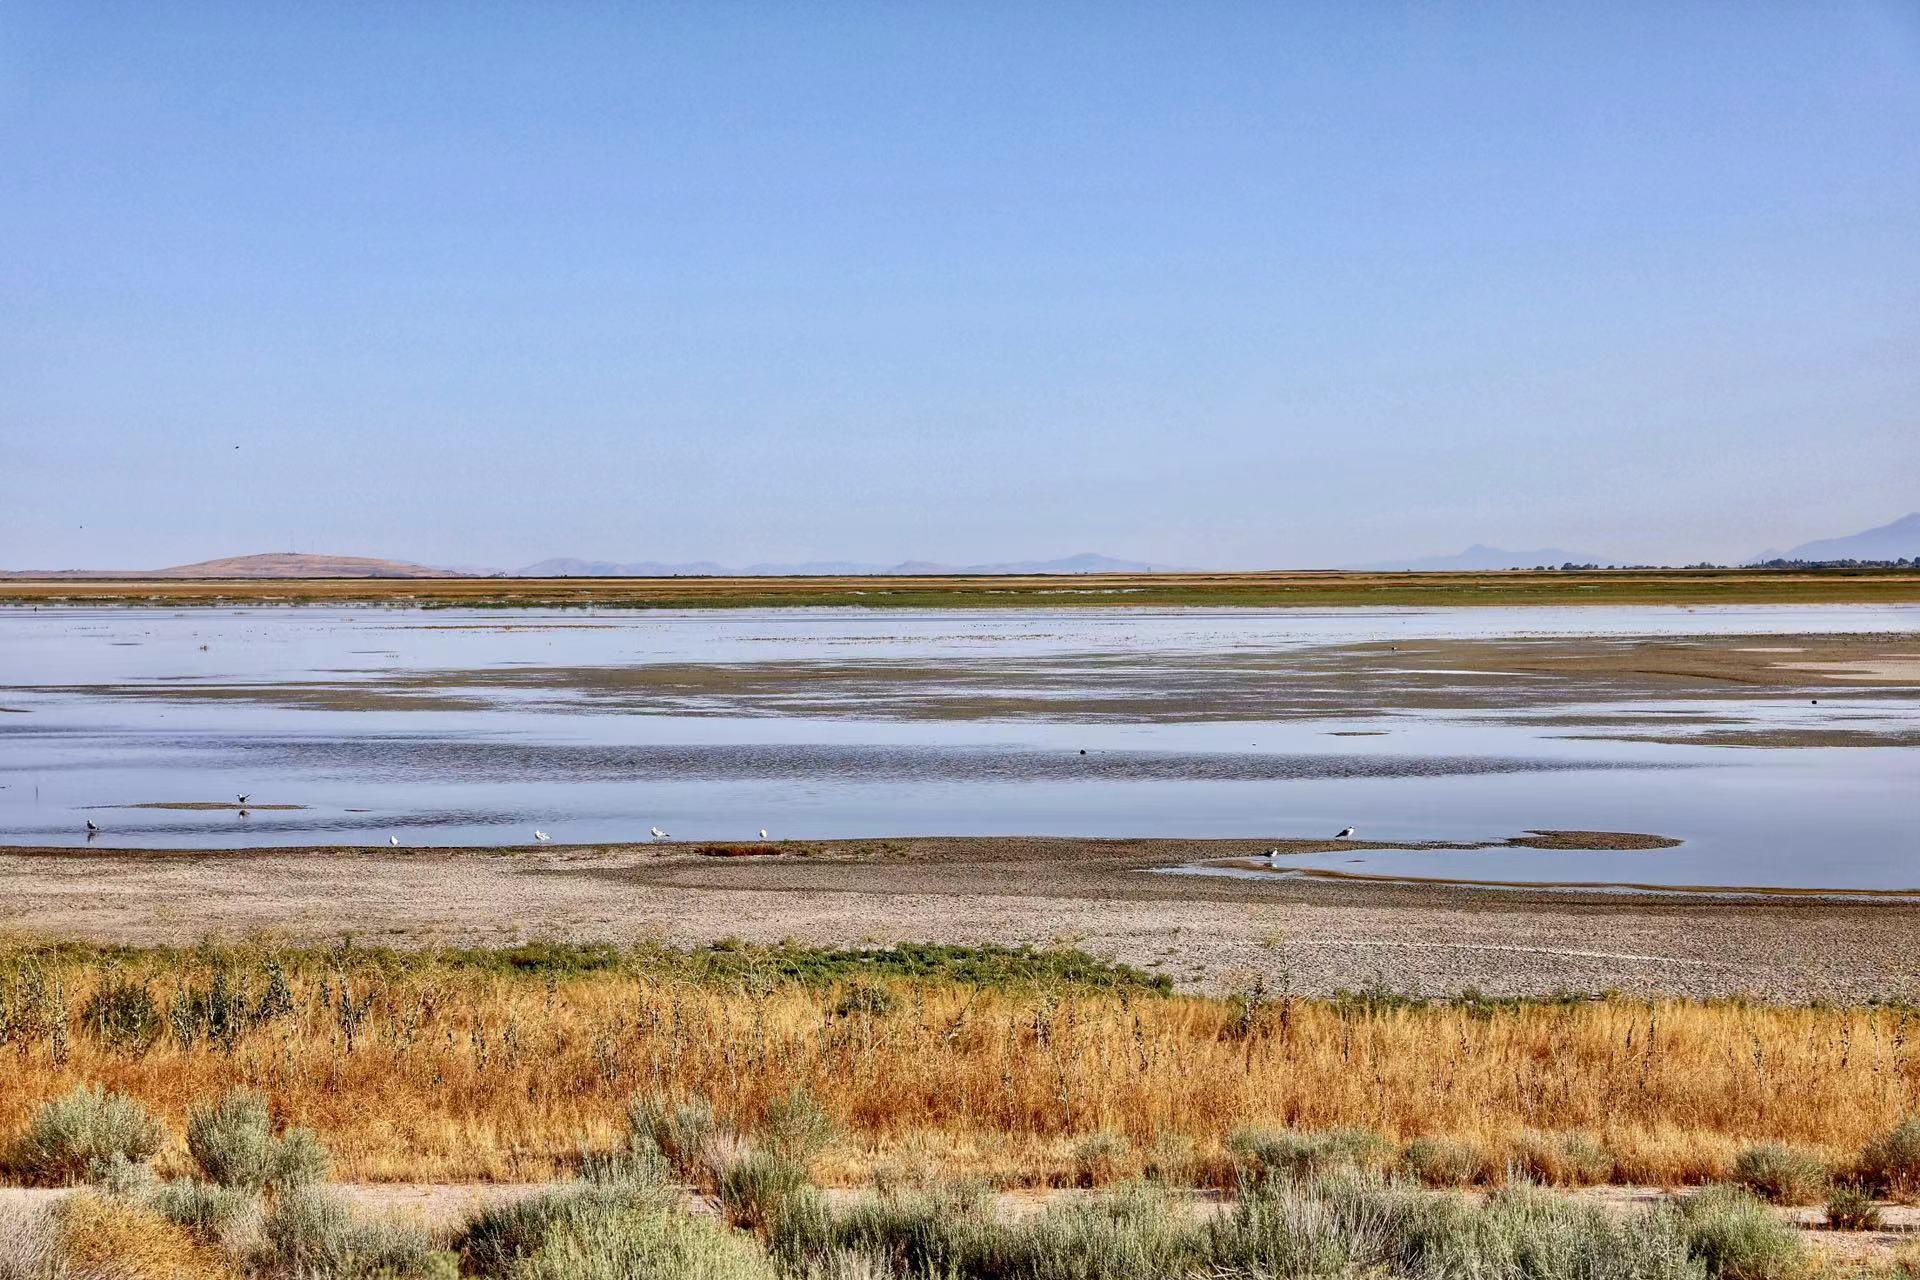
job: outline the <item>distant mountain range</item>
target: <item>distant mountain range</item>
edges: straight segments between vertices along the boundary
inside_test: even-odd
[[[1181,572],[1175,568],[1087,553],[1051,560],[953,566],[917,560],[888,565],[833,561],[792,564],[754,564],[738,571],[711,561],[667,563],[649,561],[622,563],[566,558],[544,560],[508,574],[479,566],[441,567],[388,559],[288,552],[230,557],[165,568],[132,570],[48,570],[0,571],[0,578],[31,579],[204,578],[262,579],[275,578],[422,578],[488,576],[549,577],[789,576],[937,575],[942,574],[1060,574]]]
[[[1751,563],[1758,563],[1778,559],[1806,561],[1867,560],[1896,560],[1920,557],[1920,511],[1902,517],[1890,523],[1853,534],[1803,543],[1784,552],[1771,550],[1760,553]]]
[[[822,561],[795,563],[756,563],[736,570],[710,561],[667,563],[648,561],[624,563],[567,558],[546,559],[513,572],[517,577],[684,576],[912,576],[962,574],[1068,574],[1184,572],[1176,567],[1115,558],[1095,553],[1083,553],[1056,559],[957,565],[913,560],[891,564],[840,561]]]
[[[1485,571],[1555,566],[1567,563],[1582,564],[1610,564],[1608,558],[1556,548],[1545,548],[1516,551],[1476,544],[1458,553],[1349,566],[1349,570],[1374,572],[1425,571]]]

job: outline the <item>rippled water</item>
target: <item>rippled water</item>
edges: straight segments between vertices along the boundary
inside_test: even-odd
[[[657,824],[679,838],[813,837],[937,833],[1312,837],[1355,824],[1367,838],[1402,841],[1496,839],[1534,828],[1640,831],[1681,838],[1678,850],[1580,855],[1532,850],[1387,854],[1328,869],[1486,878],[1898,889],[1919,887],[1920,748],[1766,748],[1603,740],[1596,733],[1723,726],[1911,732],[1920,722],[1915,690],[1734,694],[1576,703],[1549,698],[1553,677],[1452,672],[1387,656],[1358,672],[1324,658],[1329,646],[1451,638],[1920,632],[1920,608],[1745,608],[1010,612],[765,611],[698,614],[304,609],[0,611],[0,843],[81,844],[89,817],[113,846],[216,847],[275,844],[526,844],[537,826],[559,841],[633,840]],[[226,801],[249,793],[249,814],[128,805]]]

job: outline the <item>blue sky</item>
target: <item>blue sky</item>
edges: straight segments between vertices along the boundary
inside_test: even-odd
[[[0,14],[0,567],[133,566],[287,548],[508,566],[555,554],[657,560],[1000,559],[1087,550],[1207,566],[1323,565],[1445,550],[1476,541],[1653,559],[1735,556],[1882,522],[1920,506],[1920,15],[1912,4],[1273,4],[99,5],[21,1]]]

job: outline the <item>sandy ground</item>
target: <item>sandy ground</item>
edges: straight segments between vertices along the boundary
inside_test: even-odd
[[[0,851],[0,934],[15,939],[77,939],[108,943],[190,943],[211,936],[331,943],[346,934],[376,946],[498,945],[538,938],[701,944],[724,938],[845,945],[898,941],[1064,944],[1172,976],[1183,988],[1221,990],[1261,978],[1269,985],[1312,994],[1379,983],[1404,992],[1534,995],[1568,991],[1844,1000],[1920,995],[1920,905],[1913,902],[1551,892],[1296,878],[1260,880],[1145,875],[1146,868],[1260,852],[1274,841],[932,838],[810,843],[802,852],[769,857],[704,857],[692,845],[610,846],[493,850],[317,849],[199,852],[45,849]]]

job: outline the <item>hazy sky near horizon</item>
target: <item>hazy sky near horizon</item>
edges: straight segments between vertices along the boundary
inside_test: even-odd
[[[1335,565],[1491,543],[1652,560],[1731,557],[1881,523],[1920,506],[1920,7],[1913,4],[1142,4],[148,5],[15,2],[0,13],[0,567],[142,567],[285,548],[509,567],[552,555],[669,560],[988,560],[1087,551],[1219,567]]]

